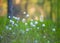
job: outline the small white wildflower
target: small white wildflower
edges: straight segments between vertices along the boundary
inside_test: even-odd
[[[14,24],[14,21],[12,20],[10,20],[10,23]]]
[[[20,18],[18,17],[13,16],[14,19],[16,20],[20,20]]]
[[[12,26],[14,23],[14,21],[12,21]]]
[[[10,16],[7,17],[12,18]]]
[[[35,27],[34,23],[32,26]]]
[[[24,17],[22,20],[23,23],[27,21],[26,20]]]
[[[33,22],[30,22],[30,25],[33,27],[35,27],[35,23],[34,25]]]
[[[26,22],[25,25],[28,25]]]
[[[1,40],[3,37],[4,36],[0,36]]]
[[[39,29],[39,27],[36,28]]]
[[[35,24],[38,24],[37,20],[36,22],[35,20]]]
[[[55,27],[54,29],[53,27],[52,31],[56,31]]]
[[[33,22],[30,22],[30,25],[33,25]]]
[[[9,29],[10,30],[12,30],[11,26]]]
[[[17,19],[17,17],[13,16],[14,19]]]
[[[43,36],[43,38],[46,38],[46,36]]]
[[[14,34],[15,34],[15,32],[11,33]]]
[[[44,21],[40,19],[40,22],[42,22]]]
[[[15,26],[18,26],[18,24],[15,24]]]
[[[15,17],[16,20],[19,18]]]
[[[38,43],[38,41],[36,40],[34,40],[34,43]]]
[[[6,30],[7,29],[10,27],[6,26]]]
[[[14,19],[17,17],[13,16]]]
[[[29,14],[27,14],[26,17],[29,17]]]
[[[44,20],[44,18],[41,14],[40,18],[40,22],[43,22]]]
[[[47,42],[48,43],[50,43],[49,39]]]
[[[9,21],[12,22],[12,20]]]
[[[42,24],[43,27],[45,27],[45,24]]]
[[[26,31],[27,33],[29,30],[29,28],[27,28]]]
[[[12,25],[13,26],[14,25],[14,21],[12,20],[10,20],[10,22]]]
[[[18,22],[20,19],[18,16],[17,18]]]
[[[23,14],[26,14],[26,12],[23,12]]]
[[[15,16],[12,17],[15,18]]]

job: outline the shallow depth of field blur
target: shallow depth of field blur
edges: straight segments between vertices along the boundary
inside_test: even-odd
[[[9,0],[0,0],[0,43],[60,43],[60,34],[59,36],[60,32],[59,34],[60,28],[60,18],[59,20],[60,16],[59,10],[56,9],[59,9],[59,1],[55,0],[13,0],[10,2],[7,1]],[[8,12],[8,11],[11,7],[11,11],[10,9],[11,12]],[[9,2],[10,4],[11,5],[8,4]],[[11,6],[10,7],[10,8],[7,7]]]

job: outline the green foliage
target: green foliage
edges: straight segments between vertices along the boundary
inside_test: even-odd
[[[60,39],[59,41],[60,37],[60,27],[59,29],[60,25],[59,19],[60,15],[58,15],[57,22],[56,20],[57,24],[50,20],[45,20],[44,22],[40,22],[40,20],[36,21],[34,21],[36,20],[30,21],[31,20],[24,22],[21,21],[23,20],[18,20],[18,21],[14,19],[11,21],[14,21],[13,25],[11,22],[10,24],[10,18],[9,20],[6,16],[4,17],[0,17],[0,43],[60,43]],[[40,0],[38,0],[38,4],[40,5],[44,3]],[[29,0],[30,2],[35,4],[36,2],[36,0],[35,1],[33,0]],[[53,8],[54,12],[56,10],[56,8],[55,10],[56,6],[57,5],[53,4],[54,5]],[[26,4],[26,0],[24,0],[23,6],[25,2]],[[34,25],[31,25],[32,22]],[[5,2],[7,0],[3,1]],[[34,23],[36,22],[37,24]],[[59,7],[58,6],[58,8],[59,8]],[[59,11],[58,12],[59,14]],[[26,23],[27,23],[27,24],[26,25]],[[59,35],[58,36],[58,34],[59,34]]]
[[[26,21],[26,22],[22,22],[22,20],[20,20],[18,22],[15,19],[13,19],[14,23],[13,25],[10,23],[10,20],[7,20],[8,21],[4,20],[4,23],[2,22],[2,19],[0,19],[1,21],[0,22],[1,22],[1,26],[3,25],[4,26],[4,28],[3,27],[1,27],[3,30],[0,29],[1,32],[0,32],[0,36],[4,37],[0,39],[1,43],[5,43],[8,42],[8,43],[48,43],[49,42],[49,43],[55,43],[56,41],[55,41],[57,38],[55,35],[56,35],[56,31],[55,30],[53,31],[53,28],[56,28],[56,25],[52,21],[44,21],[45,22],[35,21],[35,20],[34,21]],[[31,25],[31,22],[36,26]],[[7,29],[6,26],[10,27]],[[38,22],[37,24],[36,22]],[[25,23],[27,23],[26,25]],[[7,22],[7,25],[6,22]],[[16,24],[18,24],[16,25]],[[36,24],[35,23],[36,23]],[[4,25],[5,24],[5,25]]]
[[[3,29],[4,31],[4,27],[5,29],[7,19],[6,16],[4,17],[0,17],[0,33],[1,33]]]

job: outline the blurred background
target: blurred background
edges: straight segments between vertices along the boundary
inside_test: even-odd
[[[57,16],[57,0],[55,1],[55,0],[33,0],[33,1],[32,0],[12,0],[12,2],[9,2],[9,3],[13,3],[11,5],[12,6],[12,13],[14,13],[12,14],[13,16],[17,16],[17,17],[20,16],[22,18],[25,17],[25,15],[29,14],[31,16],[28,19],[34,18],[33,19],[37,20],[41,18],[40,16],[42,16],[42,19],[48,20],[50,19],[54,21],[56,21],[56,16]],[[7,12],[8,11],[8,1],[7,0],[0,0],[0,16],[5,16],[7,14],[8,15],[7,13],[9,12]],[[27,13],[24,15],[24,13]],[[11,14],[10,15],[11,15]]]

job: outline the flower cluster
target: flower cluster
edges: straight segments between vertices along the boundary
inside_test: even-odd
[[[44,40],[50,37],[48,36],[49,34],[46,33],[47,31],[55,32],[56,31],[56,28],[53,28],[53,26],[50,25],[50,24],[47,24],[43,22],[43,20],[42,20],[43,18],[41,17],[39,21],[32,19],[30,21],[27,21],[27,19],[26,19],[27,17],[29,17],[29,14],[26,14],[26,12],[23,13],[26,14],[26,18],[23,18],[21,19],[20,17],[15,17],[15,16],[13,16],[13,19],[11,19],[9,20],[9,24],[8,25],[6,25],[6,30],[9,30],[12,31],[12,33],[13,35],[18,34],[21,35],[22,37],[29,37],[31,35],[32,38],[34,36],[34,38],[33,38],[34,40],[33,41],[34,43],[39,43],[40,40],[38,40],[40,38],[40,35],[41,35],[42,39],[44,39]],[[50,40],[47,40],[47,43],[50,43]],[[51,27],[51,29],[49,27]],[[9,17],[10,18],[10,16]],[[35,36],[37,36],[35,37]],[[48,27],[48,28],[47,27]],[[13,31],[12,30],[13,30]],[[35,35],[36,34],[36,35]],[[39,37],[39,38],[38,38]]]

